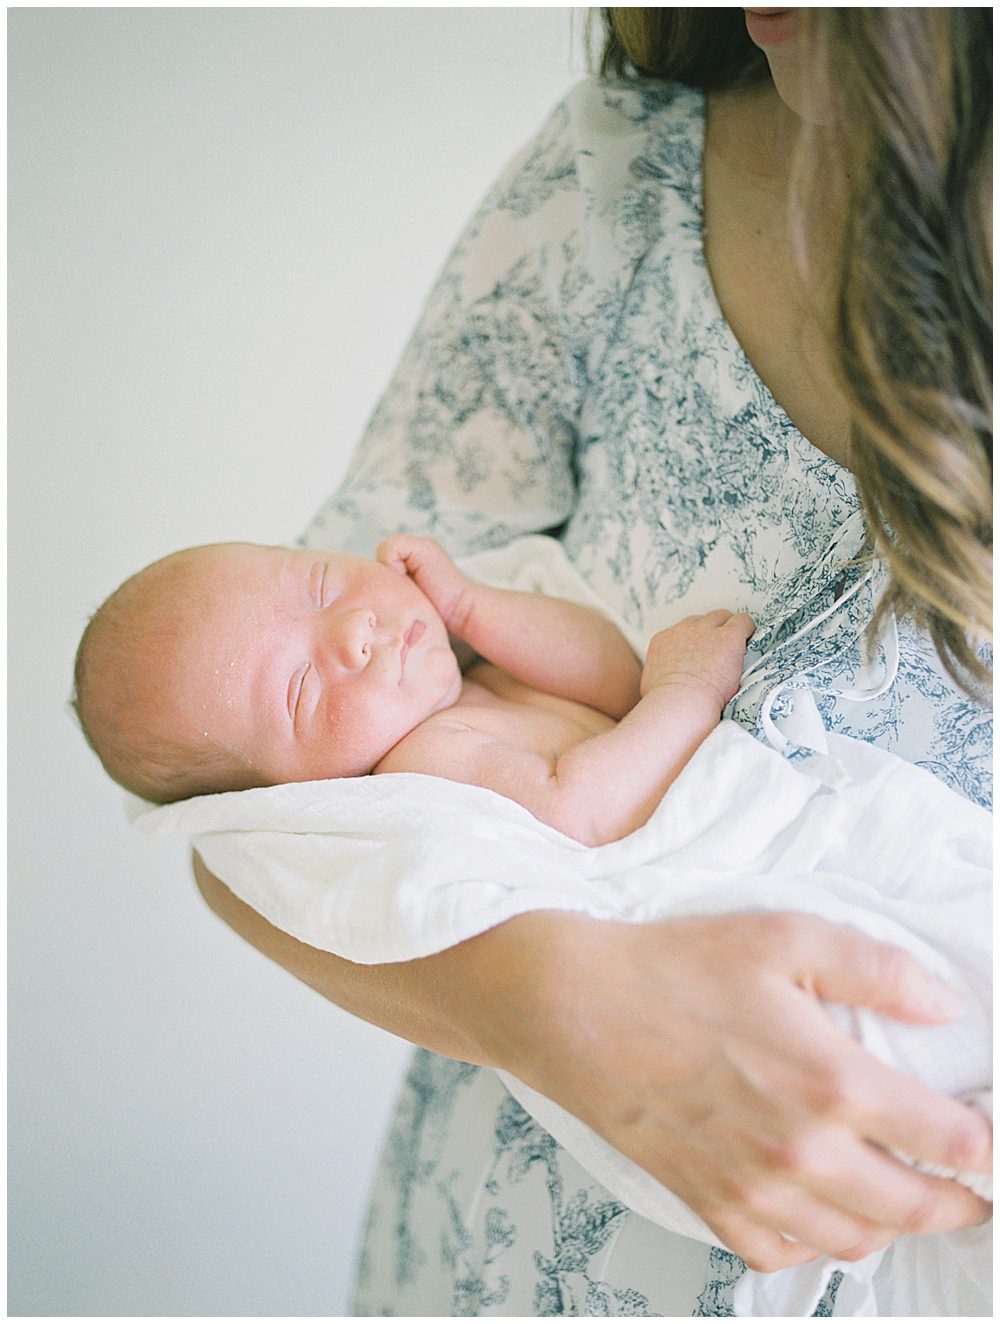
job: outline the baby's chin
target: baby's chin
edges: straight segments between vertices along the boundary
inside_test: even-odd
[[[454,705],[460,696],[463,682],[463,677],[456,658],[452,655],[454,662],[454,672],[449,686],[442,699],[427,715],[429,717]]]

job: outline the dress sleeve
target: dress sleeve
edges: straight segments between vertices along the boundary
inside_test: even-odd
[[[368,555],[385,532],[400,530],[437,537],[455,556],[506,543],[519,534],[550,530],[566,521],[574,502],[573,461],[584,369],[583,331],[572,294],[579,283],[584,204],[567,102],[559,104],[534,140],[511,161],[456,244],[425,305],[418,324],[354,454],[341,486],[322,506],[300,539],[301,545],[333,547]]]

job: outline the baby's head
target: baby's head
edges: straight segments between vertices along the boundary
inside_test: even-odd
[[[109,774],[123,786],[148,799],[164,804],[194,795],[287,782],[366,774],[410,730],[457,699],[462,681],[444,624],[432,604],[408,577],[375,561],[349,555],[239,543],[197,547],[171,554],[128,579],[97,611],[84,632],[76,658],[74,705],[85,734]]]

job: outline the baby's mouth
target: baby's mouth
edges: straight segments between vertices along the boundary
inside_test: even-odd
[[[411,648],[417,644],[426,632],[428,626],[423,622],[418,620],[413,622],[404,635],[400,652],[401,669]]]

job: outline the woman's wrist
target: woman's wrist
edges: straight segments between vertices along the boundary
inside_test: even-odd
[[[537,1077],[533,1053],[547,1038],[546,1029],[559,1020],[562,997],[552,970],[558,967],[562,931],[571,917],[562,912],[538,911],[516,916],[430,959],[439,963],[440,1015],[449,1024],[452,1041],[466,1044],[464,1053],[451,1053],[475,1064],[508,1071],[523,1078]]]
[[[510,919],[463,945],[476,976],[458,996],[465,1030],[476,1047],[480,1064],[509,1072],[537,1090],[565,1104],[566,1081],[577,1073],[566,1068],[582,1052],[589,1035],[586,1007],[579,984],[581,972],[591,981],[596,970],[613,961],[611,950],[618,932],[634,928],[567,911],[533,911]],[[579,1116],[581,1099],[574,1099],[574,1110]]]

